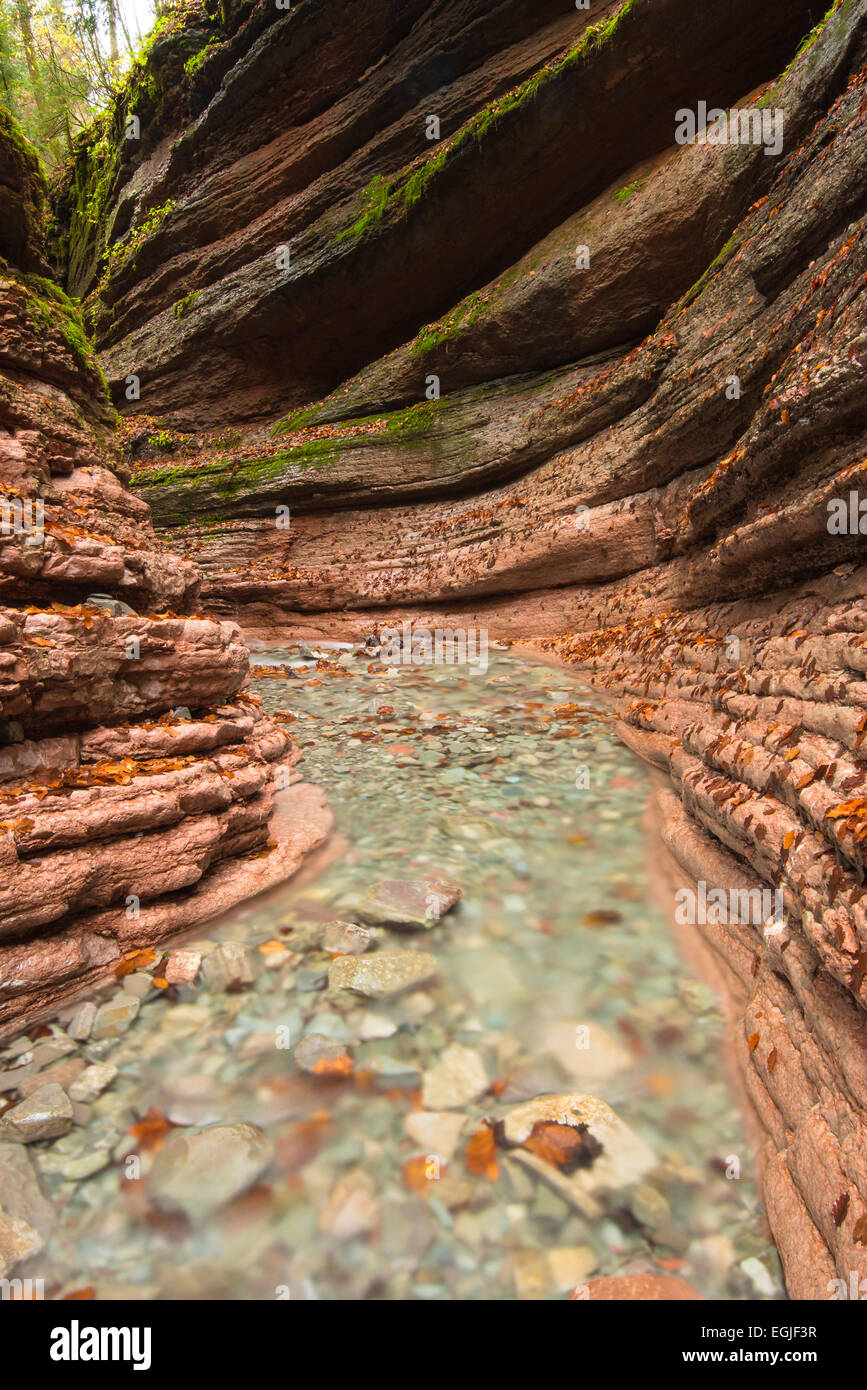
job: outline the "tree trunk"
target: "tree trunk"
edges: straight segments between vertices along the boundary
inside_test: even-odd
[[[117,64],[119,60],[119,54],[117,38],[117,13],[115,0],[106,0],[107,23],[108,27],[110,56],[112,64]]]
[[[41,123],[45,112],[44,111],[39,70],[33,33],[30,21],[29,11],[25,0],[15,0],[19,27],[34,100]]]
[[[12,115],[18,114],[13,85],[15,81],[15,75],[8,49],[8,37],[4,22],[0,27],[0,78],[2,82],[5,102]]]
[[[117,7],[117,15],[121,27],[128,52],[131,58],[135,58],[135,50],[124,14],[122,0],[118,0]]]

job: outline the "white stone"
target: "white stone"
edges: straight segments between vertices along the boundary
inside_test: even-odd
[[[482,1060],[476,1052],[458,1043],[454,1043],[447,1047],[437,1062],[424,1075],[422,1095],[422,1104],[427,1110],[440,1111],[467,1105],[479,1099],[485,1092],[490,1084]]]
[[[100,1062],[88,1066],[76,1079],[69,1088],[69,1096],[71,1101],[87,1103],[97,1098],[114,1080],[118,1073],[117,1068],[110,1063]]]
[[[404,1122],[405,1131],[422,1152],[437,1156],[444,1162],[450,1161],[456,1150],[460,1134],[467,1121],[466,1115],[447,1111],[443,1112],[428,1111],[412,1113],[406,1116]]]

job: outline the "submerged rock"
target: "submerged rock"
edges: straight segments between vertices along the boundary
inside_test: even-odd
[[[202,956],[199,951],[188,949],[179,949],[171,952],[165,967],[164,977],[169,985],[182,985],[194,983],[197,977],[201,966]]]
[[[299,1069],[310,1074],[326,1077],[348,1075],[353,1067],[343,1042],[320,1033],[311,1032],[305,1035],[294,1048],[293,1057]]]
[[[339,957],[332,961],[328,973],[329,989],[348,989],[371,998],[389,998],[421,985],[435,978],[438,972],[438,963],[435,957],[425,952],[408,951],[404,952],[381,952],[365,958]]]
[[[367,922],[399,929],[432,929],[456,904],[462,895],[462,890],[443,876],[431,874],[414,880],[387,880],[371,885],[358,902],[356,912]]]
[[[322,1233],[344,1240],[350,1240],[375,1229],[379,1219],[379,1203],[376,1196],[376,1185],[371,1175],[361,1169],[354,1169],[340,1178],[318,1218],[317,1225]]]
[[[94,1063],[85,1069],[74,1081],[69,1088],[69,1098],[75,1102],[89,1102],[95,1099],[112,1084],[118,1074],[117,1067],[108,1062]]]
[[[73,1108],[67,1093],[58,1084],[48,1084],[37,1090],[24,1101],[8,1110],[0,1119],[0,1139],[7,1139],[23,1143],[29,1143],[56,1138],[68,1132],[73,1125]]]
[[[587,1215],[601,1215],[600,1200],[613,1197],[640,1182],[656,1165],[656,1156],[648,1144],[624,1123],[604,1101],[589,1095],[545,1095],[513,1107],[496,1127],[503,1143],[514,1149],[514,1156],[562,1196]],[[559,1126],[576,1137],[575,1146],[560,1143]],[[545,1126],[554,1126],[549,1133]]]
[[[81,1041],[85,1041],[90,1037],[97,1012],[97,1005],[92,1001],[85,1001],[77,1010],[67,1027],[67,1032],[70,1038]]]
[[[202,967],[203,976],[213,990],[224,990],[250,985],[254,978],[250,953],[242,943],[234,942],[225,942],[205,957]]]
[[[93,1023],[91,1035],[95,1040],[119,1035],[128,1029],[138,1015],[140,1007],[139,998],[123,990],[98,1009]]]
[[[23,1219],[30,1226],[37,1230],[43,1239],[47,1239],[54,1227],[56,1220],[55,1209],[42,1190],[38,1173],[31,1156],[19,1143],[0,1140],[0,1205],[8,1215]]]
[[[404,1127],[407,1134],[424,1152],[438,1157],[444,1162],[449,1162],[456,1150],[460,1135],[467,1122],[467,1116],[461,1113],[428,1111],[409,1114],[404,1121]]]
[[[482,1096],[490,1084],[483,1061],[477,1052],[458,1043],[454,1043],[447,1048],[435,1065],[423,1074],[422,1104],[427,1110],[438,1111],[468,1105]]]
[[[684,1280],[672,1275],[635,1274],[618,1276],[603,1276],[593,1279],[582,1289],[576,1292],[575,1297],[598,1301],[688,1301],[701,1300],[704,1296]]]
[[[16,1265],[38,1253],[44,1248],[44,1243],[39,1233],[22,1218],[11,1216],[0,1207],[0,1278],[4,1277],[13,1270]]]
[[[540,1040],[547,1051],[554,1057],[571,1080],[583,1086],[595,1086],[629,1069],[633,1062],[631,1054],[614,1037],[598,1024],[564,1022],[547,1023],[541,1032]]]
[[[334,954],[361,955],[373,944],[374,934],[368,928],[356,923],[336,920],[325,925],[323,940],[324,949],[328,952]]]
[[[164,1211],[179,1211],[197,1224],[254,1185],[270,1165],[274,1147],[261,1129],[249,1123],[239,1122],[213,1125],[191,1131],[174,1131],[157,1154],[147,1180],[148,1195],[155,1205]]]

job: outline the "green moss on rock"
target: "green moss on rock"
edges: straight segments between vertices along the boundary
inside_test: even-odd
[[[12,270],[4,260],[0,259],[0,276],[14,281],[24,293],[26,311],[38,334],[59,333],[79,367],[100,382],[108,400],[108,389],[106,380],[85,329],[79,307],[61,288],[48,278],[35,274]]]
[[[357,240],[375,230],[390,212],[405,216],[425,197],[443,169],[467,143],[481,144],[489,130],[536,97],[540,90],[569,70],[585,63],[604,45],[610,41],[637,4],[637,0],[626,0],[615,15],[588,28],[574,47],[548,63],[511,91],[484,106],[463,124],[455,134],[429,153],[420,157],[391,178],[376,174],[361,194],[359,212],[354,222],[334,237],[334,243]]]

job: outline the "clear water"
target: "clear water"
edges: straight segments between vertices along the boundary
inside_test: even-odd
[[[750,1156],[722,1063],[722,1021],[712,993],[689,974],[650,890],[642,820],[648,785],[642,765],[617,741],[603,707],[565,672],[504,651],[490,651],[490,668],[406,667],[389,677],[352,654],[285,675],[257,674],[253,686],[303,747],[303,776],[326,790],[346,851],[321,871],[242,906],[202,936],[247,945],[257,978],[237,994],[197,984],[149,995],[125,1036],[82,1045],[82,1056],[114,1062],[120,1075],[67,1137],[30,1147],[61,1215],[44,1269],[57,1295],[83,1289],[97,1297],[471,1299],[560,1298],[594,1275],[630,1272],[678,1273],[711,1298],[781,1297],[778,1260],[764,1233]],[[520,1102],[548,1092],[596,1094],[651,1146],[658,1162],[648,1177],[589,1215],[500,1150],[496,1174],[468,1171],[464,1151],[473,1132]],[[436,868],[463,888],[461,903],[429,932],[380,932],[375,950],[428,950],[438,958],[437,979],[390,1001],[328,994],[328,955],[314,946],[288,957],[278,944],[301,925],[352,914],[342,903],[380,878],[416,878]],[[276,1161],[255,1188],[198,1226],[158,1212],[148,1197],[147,1173],[164,1136],[135,1127],[150,1109],[177,1125],[244,1120],[262,1126],[276,1145]],[[493,1085],[476,1103],[452,1107],[468,1118],[452,1157],[418,1177],[431,1153],[408,1134],[404,1121],[420,1112],[422,1078],[454,1041],[477,1053]],[[355,1071],[340,1081],[301,1074],[276,1036],[295,1042],[312,1031],[343,1042]],[[268,648],[253,657],[259,663],[299,661],[299,650]],[[105,1164],[87,1178],[67,1175],[88,1154]]]

